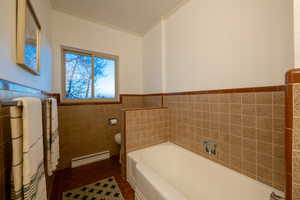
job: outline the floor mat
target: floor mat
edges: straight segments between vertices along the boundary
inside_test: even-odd
[[[82,186],[78,188],[67,191],[63,193],[63,200],[124,200],[124,199],[117,183],[115,178],[114,177],[110,177],[105,179],[104,179],[88,185]]]

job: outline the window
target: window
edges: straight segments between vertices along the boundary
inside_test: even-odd
[[[63,48],[63,67],[64,71],[63,86],[63,99],[66,101],[117,101],[118,99],[117,69],[118,63],[118,56],[109,55],[82,50],[67,48]]]

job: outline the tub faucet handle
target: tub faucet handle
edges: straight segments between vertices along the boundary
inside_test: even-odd
[[[217,145],[215,142],[211,141],[204,141],[203,144],[204,152],[208,153],[210,155],[216,155],[216,151]]]

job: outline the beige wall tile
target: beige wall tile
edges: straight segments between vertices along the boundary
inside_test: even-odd
[[[294,102],[293,107],[294,117],[300,117],[300,86],[299,84],[295,84],[297,85],[294,85],[293,90]]]
[[[270,171],[270,169],[260,166],[258,166],[257,170],[258,170],[257,172],[258,180],[262,181],[262,182],[267,184],[272,185],[272,171]]]
[[[297,184],[300,184],[300,152],[298,152],[294,151],[293,154],[293,182]]]
[[[228,114],[230,110],[230,105],[229,104],[225,104],[223,103],[219,105],[219,112]]]
[[[243,146],[244,150],[256,151],[257,149],[257,142],[256,140],[248,139],[243,139]]]
[[[208,102],[211,103],[220,103],[220,94],[208,94]],[[190,95],[185,95],[188,96]]]
[[[256,149],[251,149],[247,150],[249,149],[244,149],[243,154],[243,160],[244,160],[246,161],[254,164],[255,163],[256,165],[257,161],[257,154],[255,150]]]
[[[219,116],[219,122],[223,124],[229,124],[230,120],[230,115],[221,113]]]
[[[244,127],[236,125],[231,125],[230,127],[231,135],[236,136],[242,136],[243,132],[242,131],[242,129]]]
[[[221,94],[219,95],[220,103],[229,103],[231,99],[231,95],[229,94]]]
[[[285,116],[285,106],[279,105],[273,105],[273,114],[274,118],[284,118]]]
[[[298,117],[294,117],[293,120],[293,125],[294,129],[299,130],[300,130],[300,118]]]
[[[229,141],[229,134],[225,132],[224,132],[221,130],[220,129],[219,136],[218,140],[223,143],[228,143]]]
[[[273,156],[279,158],[283,159],[285,156],[284,150],[285,152],[284,146],[280,145],[275,145],[274,143],[273,148]]]
[[[220,104],[214,103],[213,104],[209,104],[210,112],[220,112]]]
[[[273,115],[272,109],[272,105],[256,105],[256,109],[257,113],[258,116],[267,117],[272,117]]]
[[[229,116],[231,117],[230,121],[231,119],[231,124],[236,125],[237,125],[241,126],[242,124],[242,116],[240,115],[233,115]]]
[[[252,116],[244,115],[242,117],[242,123],[243,127],[247,127],[256,128],[257,126],[256,116]]]
[[[169,122],[168,124],[169,119],[168,110],[166,109],[151,109],[147,110],[126,111],[126,146],[127,152],[129,152],[146,147],[151,145],[160,143],[168,141],[169,137]],[[185,135],[188,137],[193,137],[196,129],[188,129]]]
[[[284,131],[285,129],[285,120],[283,119],[278,119],[274,118],[273,121],[273,130],[278,131]]]
[[[242,102],[242,95],[238,93],[234,93],[230,94],[230,103],[234,103],[241,104]]]
[[[277,145],[281,145],[284,146],[285,144],[285,133],[283,132],[277,131],[273,131],[272,138],[273,136],[273,143]]]
[[[243,171],[242,170],[242,158],[240,157],[236,157],[232,155],[231,154],[230,164],[231,168],[237,170],[239,172]]]
[[[300,130],[296,130],[294,131],[293,132],[293,137],[294,135],[293,144],[293,148],[297,150],[300,150]]]
[[[273,103],[277,105],[284,105],[285,103],[285,93],[283,92],[273,92]]]
[[[269,169],[272,169],[272,156],[271,156],[267,154],[258,153],[257,156],[257,161],[259,164],[259,165]]]
[[[268,130],[258,129],[257,132],[258,140],[262,142],[271,143],[272,143],[273,139],[273,137],[272,130]]]
[[[272,104],[273,95],[272,92],[264,92],[260,93],[256,93],[256,104]]]
[[[274,157],[273,160],[273,170],[280,173],[284,174],[285,172],[285,160],[283,159]]]
[[[256,113],[256,106],[252,104],[243,104],[242,107],[242,114],[245,115],[254,115],[255,117]]]
[[[225,165],[229,165],[229,153],[219,152],[219,159],[221,163]]]
[[[258,142],[258,146],[257,147],[258,153],[270,155],[272,156],[273,155],[272,152],[273,152],[272,147],[272,143]]]
[[[161,107],[162,105],[161,106],[162,102],[162,97],[160,96],[144,96],[143,99],[143,107]]]
[[[257,171],[257,167],[256,163],[250,162],[248,162],[244,160],[243,163],[243,170],[246,174],[247,175],[253,178],[255,177],[256,178]]]
[[[300,200],[300,184],[293,184],[293,200]]]
[[[230,110],[232,114],[234,114],[241,115],[242,111],[242,104],[230,104]]]
[[[273,187],[274,187],[279,190],[283,191],[285,190],[284,186],[285,187],[284,185],[285,181],[285,175],[281,173],[275,172],[274,171],[272,175],[273,181]]]
[[[255,104],[255,95],[257,94],[253,93],[245,93],[243,94],[242,95],[242,104]]]
[[[285,184],[284,180],[285,174],[284,170],[285,164],[283,151],[284,139],[284,104],[285,100],[284,91],[279,92],[239,93],[225,94],[227,95],[214,94],[170,96],[168,100],[170,117],[170,140],[175,143],[212,160],[271,186],[283,190]],[[218,146],[218,155],[215,157],[207,157],[199,143],[205,140],[212,140],[217,142]]]
[[[243,127],[243,137],[249,139],[253,139],[254,141],[257,137],[257,129],[255,128]]]
[[[257,128],[261,129],[270,130],[272,129],[273,125],[273,120],[272,118],[258,117],[257,120]]]

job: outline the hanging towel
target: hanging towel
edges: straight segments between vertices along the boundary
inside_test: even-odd
[[[56,169],[57,167],[60,156],[59,151],[59,142],[58,121],[58,115],[57,100],[54,98],[50,98],[48,102],[47,103],[47,162],[48,176],[51,176]]]
[[[43,141],[42,116],[41,100],[34,98],[17,98],[16,101],[21,101],[23,105],[23,109],[20,107],[11,107],[10,111],[11,113],[12,144],[13,152],[11,185],[12,187],[11,196],[13,200],[47,200],[46,183],[45,179],[44,166]]]

